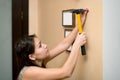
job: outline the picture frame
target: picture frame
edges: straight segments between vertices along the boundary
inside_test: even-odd
[[[62,26],[67,27],[74,27],[75,25],[75,14],[73,13],[74,9],[71,9],[67,10],[63,10],[62,13]]]
[[[64,37],[67,37],[72,31],[72,29],[65,29],[64,32]],[[67,50],[69,52],[70,52],[72,48],[72,44]]]

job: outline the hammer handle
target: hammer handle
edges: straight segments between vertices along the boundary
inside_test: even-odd
[[[85,46],[84,44],[82,47],[81,45],[81,49],[82,55],[86,55],[86,51]]]
[[[79,33],[82,33],[83,29],[82,31],[82,27],[81,16],[80,14],[76,14],[77,19],[78,23],[78,27]],[[82,46],[81,47],[81,51],[82,55],[86,55],[86,50],[84,45]]]

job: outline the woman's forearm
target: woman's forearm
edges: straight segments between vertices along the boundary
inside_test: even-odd
[[[63,68],[66,72],[68,74],[66,75],[71,75],[73,71],[77,61],[78,56],[78,52],[80,49],[80,45],[76,43],[72,45],[74,46],[73,47],[68,59],[67,60],[64,65]]]
[[[73,44],[71,52],[68,58],[63,67],[63,70],[64,68],[65,72],[69,72],[66,74],[72,74],[73,71],[76,64],[79,53],[78,54],[79,49],[81,52],[80,48],[81,50],[80,46],[84,45],[86,43],[86,39],[85,32],[81,33],[80,35],[78,34]]]

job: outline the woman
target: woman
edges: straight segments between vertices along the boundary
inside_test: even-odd
[[[16,52],[19,60],[22,62],[23,66],[23,67],[20,72],[18,78],[18,80],[56,80],[66,78],[71,76],[77,61],[78,55],[78,50],[82,49],[80,47],[86,43],[86,37],[85,32],[84,32],[79,35],[78,33],[78,29],[79,28],[75,27],[72,32],[71,32],[69,36],[68,36],[62,41],[54,48],[50,50],[48,49],[47,45],[43,43],[34,35],[24,37],[24,38],[17,42],[16,47]],[[67,49],[73,42],[73,46],[68,58],[62,67],[58,68],[45,68],[44,64],[61,53]],[[82,16],[82,24],[85,21],[87,12],[85,12]]]

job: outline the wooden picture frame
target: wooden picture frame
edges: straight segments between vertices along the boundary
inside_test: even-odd
[[[74,27],[75,25],[75,14],[73,13],[74,9],[71,9],[67,10],[63,10],[62,13],[62,26],[67,27]]]

